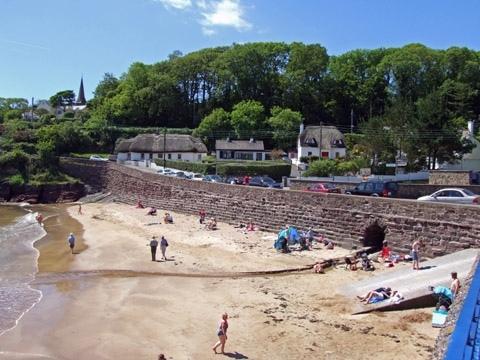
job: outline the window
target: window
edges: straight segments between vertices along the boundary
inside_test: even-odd
[[[197,160],[199,160],[200,162],[201,158],[201,154],[198,154],[197,156]]]
[[[463,197],[463,194],[461,192],[453,190],[449,191],[449,196],[452,197]]]
[[[180,160],[182,159],[182,154],[177,154],[177,159]]]
[[[159,154],[158,153],[158,157],[159,159],[163,159],[163,153]]]
[[[329,152],[327,151],[322,151],[321,156],[323,158],[329,158]]]
[[[335,158],[339,158],[340,157],[340,153],[339,152],[335,152]]]
[[[368,191],[369,191],[373,192],[374,190],[374,183],[368,182],[367,182],[365,186],[365,190]]]
[[[170,160],[171,160],[172,156],[172,154],[167,154],[167,159]]]
[[[357,190],[361,190],[361,191],[365,190],[366,184],[368,183],[361,183],[357,186]]]
[[[235,152],[235,159],[240,160],[254,160],[253,153],[239,152]]]
[[[309,151],[307,154],[307,156],[312,156],[312,152]]]
[[[261,161],[262,159],[262,154],[261,152],[257,152],[256,155],[256,159],[257,161]]]

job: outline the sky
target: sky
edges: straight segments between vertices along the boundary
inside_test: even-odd
[[[134,62],[154,63],[166,59],[175,49],[185,53],[208,47],[260,41],[272,41],[318,43],[326,47],[330,55],[337,55],[356,48],[399,47],[409,43],[418,42],[437,49],[444,49],[453,46],[464,46],[480,51],[480,0],[220,0],[0,0],[0,97],[14,97],[46,99],[60,90],[78,90],[80,79],[83,75],[87,99],[91,97],[96,86],[106,72],[119,76]]]

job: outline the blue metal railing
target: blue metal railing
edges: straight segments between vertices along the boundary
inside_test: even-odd
[[[454,330],[449,343],[444,360],[480,360],[480,262],[476,268],[467,295],[465,299]]]

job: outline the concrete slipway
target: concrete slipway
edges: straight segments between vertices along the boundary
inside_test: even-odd
[[[357,302],[358,303],[353,312],[355,314],[359,314],[374,311],[399,310],[418,307],[431,306],[435,303],[427,286],[449,286],[451,279],[451,272],[456,271],[461,282],[466,277],[471,270],[476,258],[480,253],[480,249],[467,249],[458,252],[440,257],[420,263],[422,270],[412,270],[412,266],[403,266],[399,269],[391,269],[378,275],[365,280],[354,283],[339,291],[341,294]],[[396,304],[385,301],[376,304],[362,305],[356,298],[357,295],[364,295],[369,291],[380,287],[390,287],[394,290],[400,291],[405,298],[400,303]]]

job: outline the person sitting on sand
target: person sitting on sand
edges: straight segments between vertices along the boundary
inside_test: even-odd
[[[173,217],[169,214],[171,213],[165,213],[164,219],[164,223],[167,224],[173,224]]]
[[[316,262],[314,266],[313,267],[314,273],[323,274],[325,273],[323,266],[321,263],[322,262]]]
[[[253,223],[253,222],[250,221],[247,225],[247,226],[246,230],[249,231],[255,231],[255,227]]]
[[[366,304],[374,303],[382,301],[388,299],[392,296],[396,294],[396,291],[391,291],[393,290],[389,287],[382,287],[368,292],[366,295],[362,296],[357,296],[358,299],[362,302]]]
[[[151,207],[149,211],[148,210],[147,215],[156,216],[157,214],[157,209],[155,207]]]
[[[358,261],[355,256],[351,257],[347,257],[349,256],[345,257],[346,270],[356,271],[357,269],[357,263]]]
[[[375,268],[372,263],[368,257],[369,256],[365,253],[363,253],[361,262],[362,270],[367,271],[371,271],[375,270]]]
[[[144,206],[140,200],[138,200],[136,206],[137,209],[144,209]]]
[[[216,230],[217,228],[217,223],[215,218],[211,218],[208,222],[206,226],[206,229],[209,230]]]

